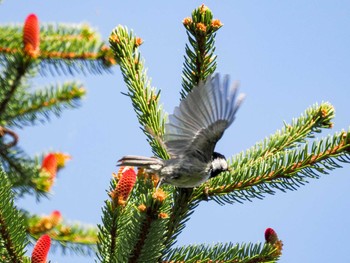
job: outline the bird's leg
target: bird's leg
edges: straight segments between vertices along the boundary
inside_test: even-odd
[[[156,191],[157,191],[159,187],[160,187],[163,182],[165,178],[166,177],[160,177],[156,187]]]
[[[203,200],[205,201],[209,201],[209,187],[207,186],[206,185],[203,191],[204,195],[203,196]]]

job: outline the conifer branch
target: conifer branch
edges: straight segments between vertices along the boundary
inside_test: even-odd
[[[185,60],[183,67],[181,98],[186,98],[187,93],[191,91],[193,87],[197,86],[200,81],[204,81],[208,76],[214,72],[216,68],[215,43],[215,32],[222,27],[221,21],[213,18],[211,10],[203,4],[192,12],[192,17],[185,18],[183,21],[191,48],[187,43],[185,49],[186,53]]]
[[[170,251],[163,262],[163,263],[180,262],[210,262],[225,263],[229,262],[236,263],[259,263],[276,262],[280,256],[280,252],[277,247],[266,244],[259,243],[255,245],[251,243],[239,245],[241,244],[226,243],[228,244],[219,243],[214,245],[191,245],[175,248]]]
[[[64,246],[68,243],[83,245],[90,246],[94,246],[97,241],[97,229],[94,227],[85,227],[78,224],[72,224],[74,225],[64,223],[60,223],[55,226],[49,225],[52,223],[47,221],[47,225],[42,225],[43,229],[39,229],[39,231],[33,227],[29,226],[28,231],[32,237],[36,239],[40,237],[44,233],[48,234],[52,239],[58,242]]]
[[[205,195],[211,197],[216,201],[220,203],[231,203],[236,201],[249,200],[252,198],[262,198],[264,194],[274,194],[274,188],[283,191],[290,190],[294,190],[299,186],[308,182],[306,178],[318,178],[320,174],[328,174],[328,171],[341,167],[340,163],[350,163],[350,130],[347,132],[344,131],[312,143],[307,143],[293,149],[289,149],[261,159],[252,165],[248,165],[237,170],[232,173],[227,173],[219,178],[215,178],[210,182],[210,186],[205,189]]]
[[[262,160],[264,160],[281,152],[283,154],[287,150],[295,148],[306,142],[307,139],[314,138],[314,133],[318,133],[325,128],[330,128],[334,125],[331,121],[334,117],[334,107],[328,103],[323,103],[321,105],[316,104],[307,109],[299,118],[292,120],[291,124],[285,124],[285,126],[274,134],[255,145],[246,151],[238,154],[230,160],[230,166],[232,170],[236,171],[253,167]],[[196,198],[202,198],[207,199],[207,195],[206,191],[210,188],[212,183],[218,188],[220,183],[224,184],[233,182],[227,182],[227,178],[222,182],[221,177],[216,178],[197,188],[195,194]]]
[[[40,216],[36,215],[30,215],[28,212],[22,211],[22,213],[25,219],[27,232],[29,236],[32,240],[36,240],[40,238],[43,234],[47,234],[53,242],[53,246],[61,248],[64,253],[67,250],[79,254],[87,254],[91,251],[95,249],[96,244],[97,240],[97,227],[85,226],[77,223],[73,224],[69,224],[64,222],[60,212],[56,210],[49,215]]]
[[[114,263],[119,262],[117,256],[116,249],[117,249],[116,245],[116,241],[118,234],[118,216],[120,213],[120,209],[115,209],[112,204],[109,200],[105,201],[105,206],[102,211],[103,212],[102,221],[103,225],[98,225],[99,232],[98,237],[97,248],[99,252],[98,256],[101,262],[106,263]]]
[[[42,74],[51,73],[52,75],[61,74],[89,73],[100,74],[103,72],[109,72],[110,67],[116,64],[113,54],[109,48],[101,41],[99,36],[90,26],[85,24],[81,25],[65,24],[45,24],[40,26],[40,52],[36,58],[40,63],[40,71]],[[4,25],[0,27],[0,57],[0,61],[7,61],[11,56],[23,53],[22,46],[23,25]],[[6,37],[11,34],[11,38]]]
[[[27,156],[19,147],[16,146],[9,149],[5,147],[0,147],[0,166],[2,166],[7,174],[10,181],[13,189],[18,195],[22,195],[25,193],[35,193],[38,197],[46,194],[35,187],[36,186],[33,180],[39,172],[36,163]]]
[[[165,230],[169,216],[170,198],[167,198],[167,194],[161,190],[154,192],[153,183],[153,179],[139,175],[133,190],[129,194],[127,199],[121,198],[122,196],[118,190],[118,186],[122,180],[116,181],[112,180],[110,194],[112,201],[106,201],[102,219],[103,225],[99,225],[99,240],[97,245],[99,253],[98,256],[101,262],[155,262],[161,256],[161,252],[164,250],[163,241],[165,238]],[[124,184],[123,189],[126,189]]]
[[[1,258],[2,262],[20,263],[25,252],[25,247],[27,243],[23,221],[23,219],[14,205],[13,200],[14,197],[11,191],[11,186],[4,172],[0,169],[0,250],[2,253]]]
[[[166,227],[168,222],[169,214],[168,212],[169,204],[160,204],[145,208],[147,210],[142,214],[144,215],[141,226],[141,230],[138,242],[135,245],[133,250],[134,254],[130,259],[129,262],[156,262],[160,258],[165,247],[164,244]]]
[[[324,128],[328,129],[333,127],[333,123],[331,122],[335,115],[334,107],[329,103],[326,102],[319,105],[317,103],[305,110],[305,112],[298,118],[292,120],[291,124],[286,124],[281,130],[277,130],[277,132],[269,137],[264,139],[264,141],[259,142],[245,152],[237,155],[232,160],[232,166],[238,169],[246,165],[251,165],[261,158],[265,158],[278,152],[297,146],[301,143],[305,143],[306,139],[313,138],[315,133],[320,133]]]
[[[10,235],[10,230],[6,227],[6,223],[1,213],[0,218],[0,222],[1,230],[0,228],[1,240],[3,241],[3,245],[7,253],[10,260],[5,260],[9,262],[21,262],[19,257],[16,255],[14,245],[12,242]]]
[[[11,107],[11,111],[6,112],[2,117],[2,121],[12,126],[22,127],[28,125],[36,124],[37,121],[42,122],[49,118],[52,113],[57,116],[60,116],[61,112],[64,108],[75,108],[79,106],[80,99],[87,93],[80,83],[74,82],[67,82],[62,85],[56,84],[45,89],[36,91],[34,94],[26,93],[28,94],[21,94],[21,104],[16,103],[12,103]]]
[[[114,29],[109,39],[112,50],[113,50],[118,63],[120,65],[123,76],[129,92],[126,95],[130,97],[135,111],[142,129],[145,134],[154,154],[163,159],[168,159],[169,157],[161,141],[164,133],[164,115],[162,109],[159,105],[160,92],[150,86],[150,81],[147,77],[145,69],[138,48],[142,44],[142,40],[122,26],[119,26]]]
[[[167,228],[166,234],[166,238],[164,244],[166,249],[162,254],[164,255],[169,253],[170,249],[176,242],[177,237],[185,227],[185,223],[190,219],[190,217],[199,203],[198,200],[193,200],[193,189],[178,188],[173,190],[173,206],[171,207],[170,216]]]
[[[158,218],[158,208],[156,208],[148,207],[145,212],[145,215],[143,220],[141,223],[140,235],[138,240],[135,245],[133,250],[131,253],[132,256],[129,260],[130,263],[135,263],[140,262],[140,259],[142,251],[143,250],[146,243],[147,238],[150,233],[153,221]],[[147,249],[144,253],[145,253],[149,252],[148,251]]]
[[[64,253],[67,250],[76,254],[80,254],[85,255],[95,251],[97,240],[97,229],[92,227],[83,227],[77,224],[75,225],[69,225],[63,224],[56,227],[50,231],[45,233],[51,237],[52,241],[52,246],[61,248]],[[37,240],[41,235],[36,234],[34,235],[30,235],[33,239]]]
[[[131,217],[130,223],[127,229],[119,229],[123,233],[119,237],[119,244],[128,239],[132,249],[128,252],[128,262],[156,262],[158,258],[160,258],[165,247],[164,244],[166,228],[168,226],[171,198],[169,198],[168,193],[160,189],[154,191],[153,185],[153,181],[147,178],[143,179],[141,178],[135,186],[134,194],[131,197],[135,204],[139,204],[138,208],[130,206]],[[125,230],[129,232],[128,237],[125,236]]]
[[[8,104],[13,97],[17,88],[21,83],[25,75],[28,74],[28,69],[33,64],[31,60],[20,55],[14,57],[6,66],[6,70],[0,78],[0,86],[2,91],[0,93],[0,117],[4,112]]]
[[[126,261],[128,252],[121,248],[121,246],[127,244],[127,240],[123,239],[119,244],[119,235],[125,234],[127,222],[123,222],[122,220],[127,218],[128,222],[130,218],[129,208],[124,206],[128,203],[122,203],[114,202],[113,197],[115,197],[118,201],[118,196],[113,196],[117,187],[117,181],[113,179],[110,184],[110,189],[109,194],[113,200],[106,200],[105,205],[102,209],[102,225],[98,225],[98,237],[97,248],[99,253],[97,255],[101,262],[106,263],[114,263]]]

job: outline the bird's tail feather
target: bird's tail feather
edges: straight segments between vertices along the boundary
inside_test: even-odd
[[[119,166],[134,166],[149,169],[156,170],[162,167],[163,167],[164,164],[162,160],[154,157],[147,157],[139,156],[130,155],[122,157],[119,161],[118,159],[118,165]]]

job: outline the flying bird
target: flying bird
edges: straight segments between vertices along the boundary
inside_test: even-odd
[[[225,75],[222,80],[219,74],[215,74],[208,77],[205,82],[201,82],[188,93],[187,97],[180,101],[180,105],[174,109],[174,113],[170,115],[165,125],[164,144],[171,159],[165,160],[154,157],[148,157],[129,155],[122,157],[118,162],[118,166],[134,166],[144,168],[148,172],[157,174],[160,179],[160,183],[165,183],[184,188],[192,188],[198,186],[209,179],[218,175],[222,172],[228,170],[228,165],[225,156],[214,151],[215,147],[217,143],[223,135],[225,130],[231,125],[235,118],[235,115],[244,98],[243,94],[238,95],[238,84],[229,85],[229,76]]]

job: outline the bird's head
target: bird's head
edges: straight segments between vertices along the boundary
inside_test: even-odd
[[[215,152],[213,154],[213,158],[211,164],[211,171],[210,178],[216,177],[218,175],[222,172],[224,171],[228,171],[229,169],[225,156],[219,153]]]

